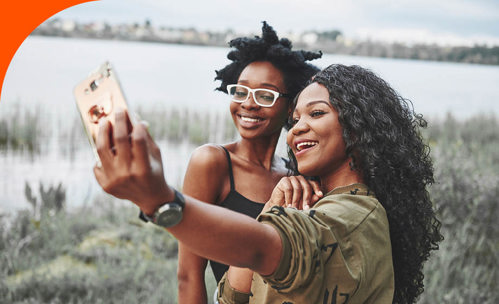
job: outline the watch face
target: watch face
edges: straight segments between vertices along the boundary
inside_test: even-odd
[[[164,227],[169,227],[173,226],[177,224],[181,221],[182,217],[182,210],[181,206],[175,203],[169,203],[167,206],[168,208],[160,213],[157,217],[156,220],[156,224],[161,226]]]

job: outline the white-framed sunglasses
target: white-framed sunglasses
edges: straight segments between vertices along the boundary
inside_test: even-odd
[[[231,97],[231,101],[238,103],[242,103],[249,99],[250,93],[253,95],[253,99],[257,105],[264,107],[272,107],[276,101],[280,97],[291,97],[287,94],[281,93],[273,90],[260,88],[252,89],[246,86],[238,84],[231,84],[227,85],[227,89],[228,93]]]

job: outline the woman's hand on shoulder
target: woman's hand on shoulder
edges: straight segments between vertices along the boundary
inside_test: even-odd
[[[310,209],[323,195],[318,182],[308,180],[302,176],[290,176],[288,177],[283,177],[276,186],[273,191],[271,197],[265,206],[263,212],[267,211],[273,206],[293,207],[294,208],[306,210]]]

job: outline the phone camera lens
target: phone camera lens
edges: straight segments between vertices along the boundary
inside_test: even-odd
[[[101,118],[106,116],[106,114],[103,107],[99,105],[94,105],[89,109],[88,114],[90,118],[90,121],[95,124],[98,124]]]
[[[90,87],[92,91],[95,91],[97,89],[98,85],[96,82],[97,81],[93,81],[90,83]]]

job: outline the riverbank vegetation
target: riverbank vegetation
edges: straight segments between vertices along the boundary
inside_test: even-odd
[[[38,188],[25,184],[25,196],[30,208],[0,215],[0,302],[4,303],[176,303],[176,286],[177,241],[162,229],[141,222],[137,217],[138,209],[128,202],[122,202],[104,194],[91,198],[80,207],[68,210],[63,184],[41,184]],[[499,130],[497,118],[492,115],[481,115],[460,122],[450,115],[442,119],[429,119],[429,128],[423,132],[432,149],[436,181],[429,190],[442,223],[442,233],[446,239],[440,244],[440,250],[433,253],[425,267],[425,290],[418,303],[483,303],[490,304],[499,302],[499,293],[496,286],[499,276],[499,221],[499,210],[497,202],[499,195]],[[228,126],[232,123],[226,117],[210,118],[192,113],[182,114],[180,109],[158,114],[155,121],[153,113],[142,113],[150,122],[154,137],[172,140],[193,140],[197,143],[232,140],[236,134]],[[217,131],[219,138],[212,138],[211,132],[200,127],[214,121],[228,128]],[[0,120],[0,136],[7,126],[10,135],[13,121]],[[60,136],[79,136],[80,140],[86,140],[81,133],[70,129]],[[17,125],[17,130],[28,129],[37,123],[30,113],[29,126]],[[207,277],[210,295],[216,286],[209,271]],[[9,150],[19,145],[9,144]],[[38,137],[29,135],[26,140]],[[171,125],[161,128],[166,123]]]
[[[15,104],[6,115],[0,115],[0,152],[21,153],[39,155],[47,151],[47,143],[52,140],[60,144],[58,148],[63,155],[71,157],[76,150],[88,145],[80,117],[66,118],[54,121],[40,109],[23,108],[19,104]],[[185,108],[151,109],[140,109],[136,111],[137,116],[146,120],[150,127],[151,134],[156,140],[176,143],[186,141],[197,146],[207,142],[227,142],[235,139],[238,132],[234,129],[232,119],[229,114],[213,113],[209,114],[201,113],[195,110]]]

